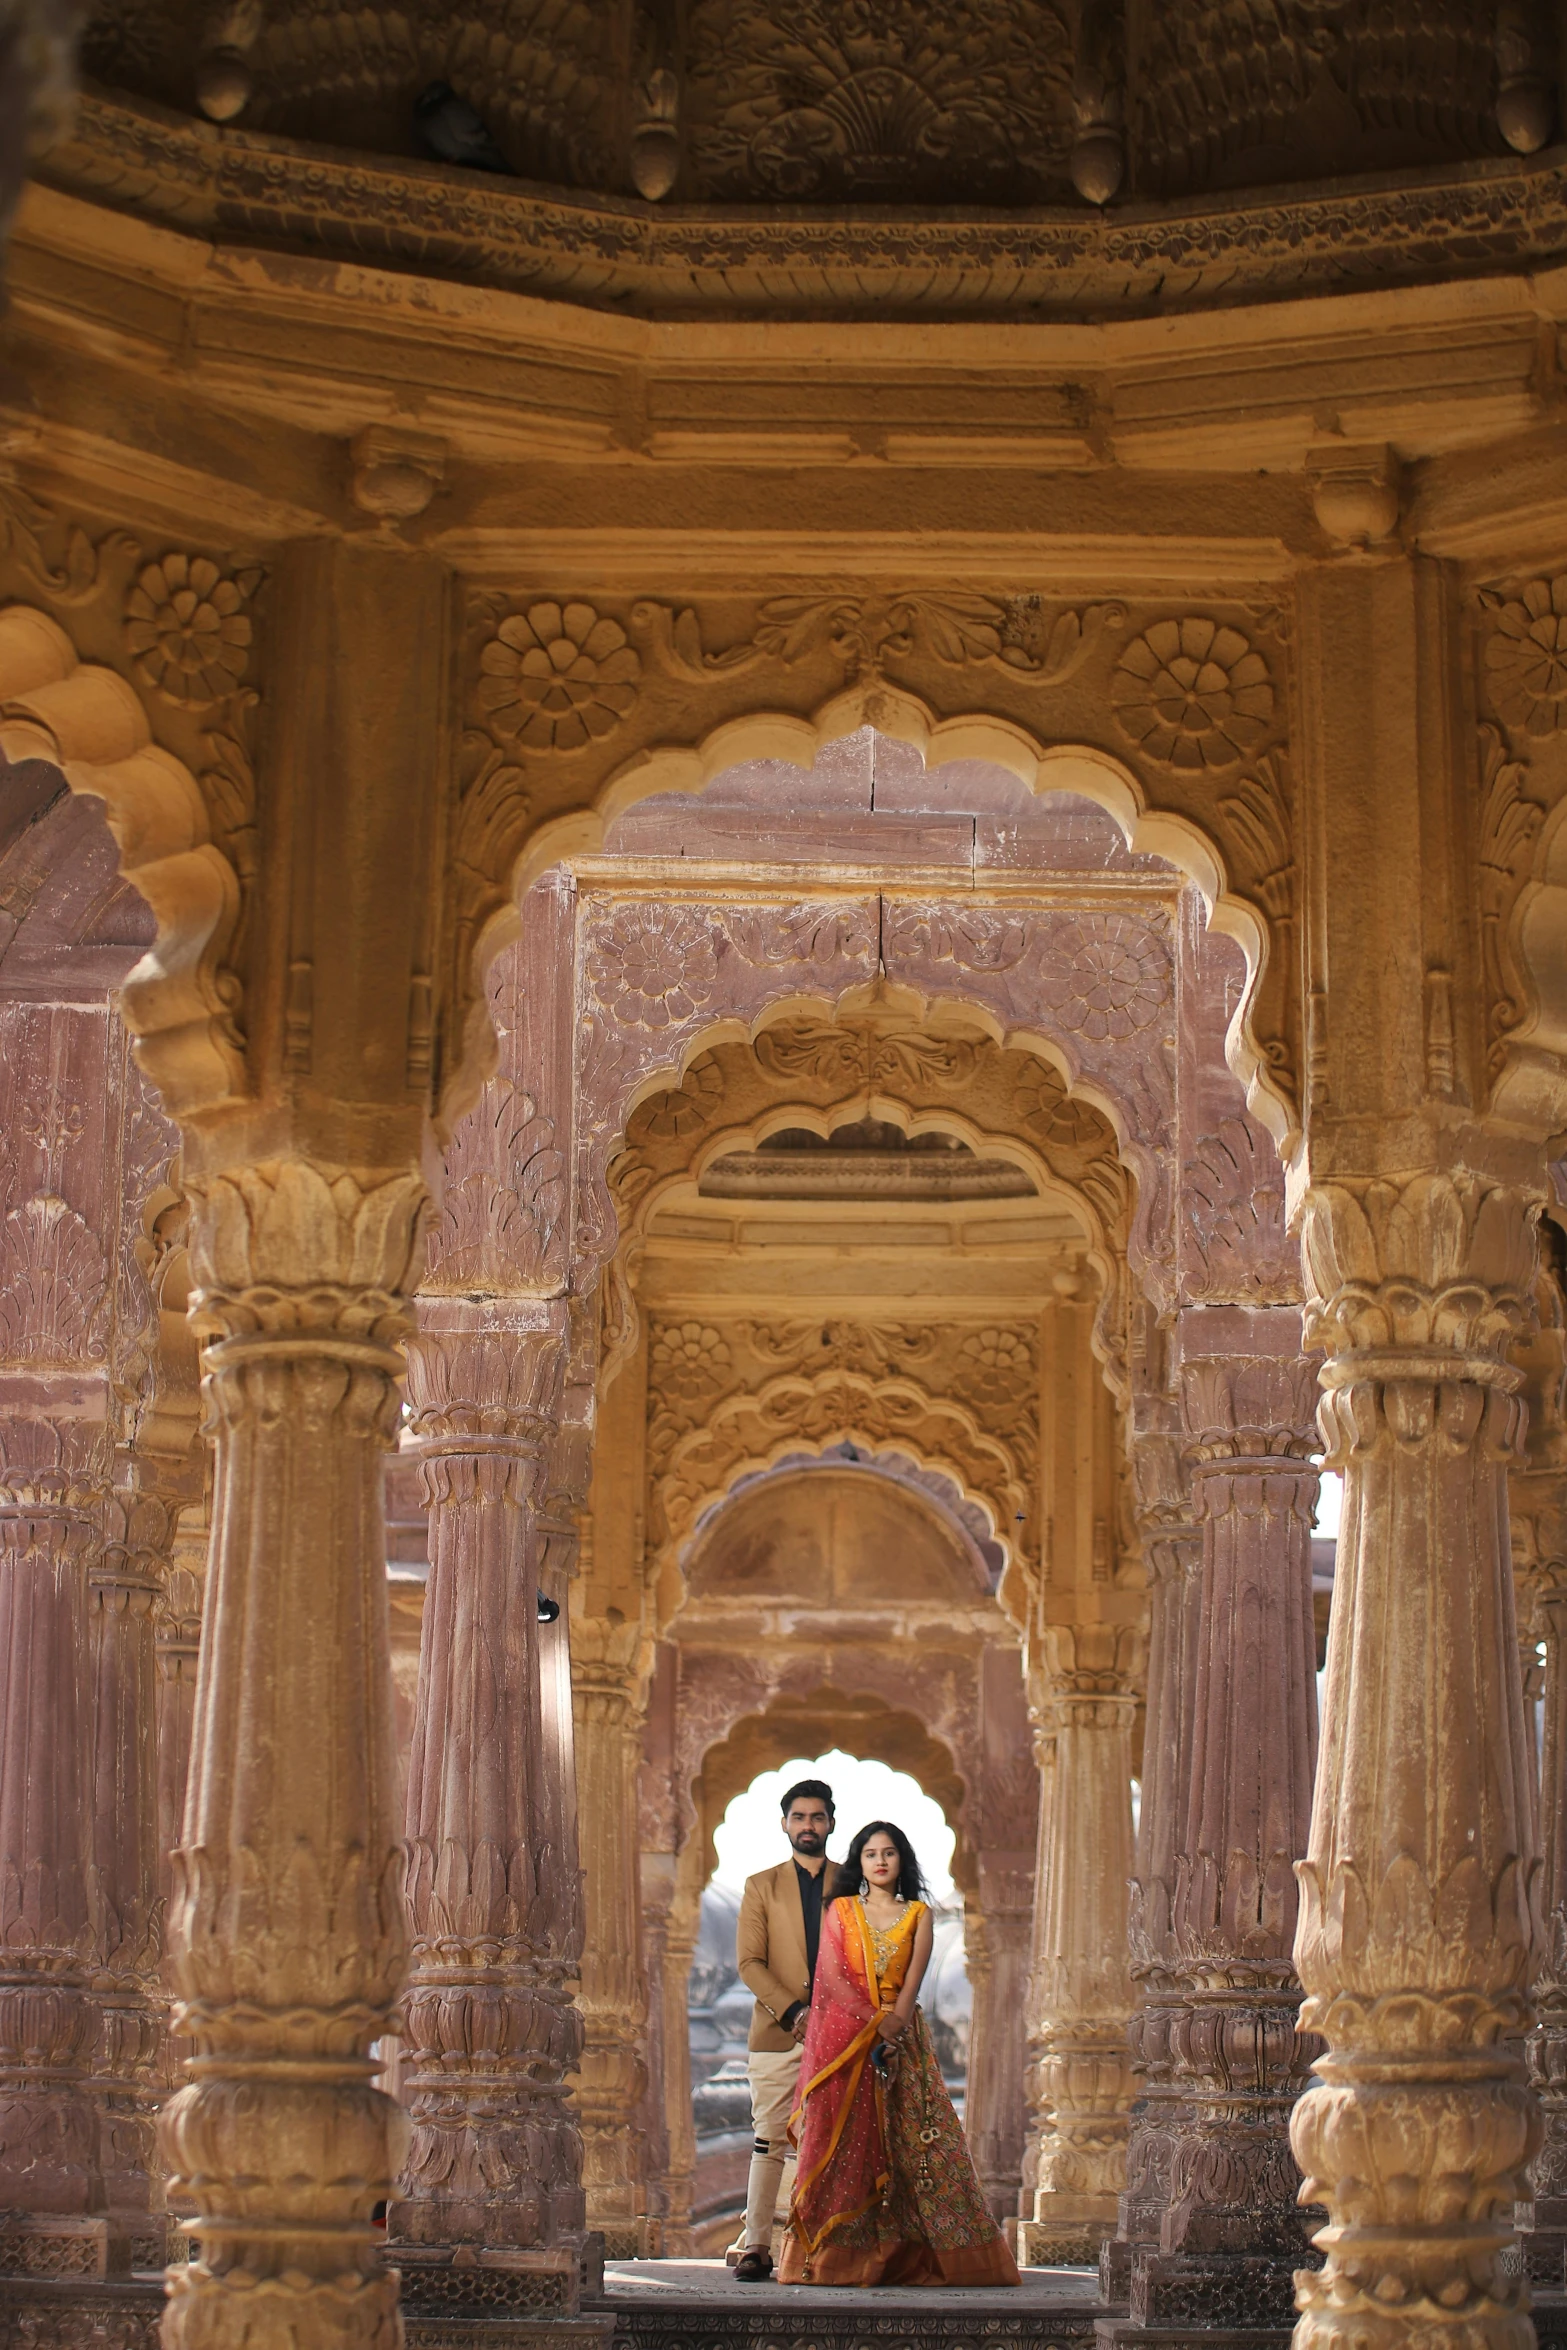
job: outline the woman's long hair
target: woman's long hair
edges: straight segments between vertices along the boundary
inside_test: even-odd
[[[892,1840],[900,1856],[900,1871],[896,1892],[905,1900],[929,1900],[920,1866],[911,1843],[902,1829],[890,1821],[872,1821],[860,1829],[852,1839],[845,1859],[838,1864],[831,1899],[859,1896],[865,1874],[862,1862],[863,1847],[874,1834],[883,1833]]]

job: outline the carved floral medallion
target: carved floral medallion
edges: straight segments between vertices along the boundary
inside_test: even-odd
[[[1275,713],[1274,689],[1265,660],[1241,631],[1200,615],[1157,622],[1126,646],[1111,678],[1110,694],[1120,728],[1146,755],[1182,770],[1228,766],[1261,748]]]
[[[224,573],[210,558],[173,552],[144,567],[126,598],[124,635],[140,678],[169,702],[192,708],[208,707],[232,693],[245,675],[254,630],[244,607],[255,581]]]
[[[595,999],[614,1022],[637,1029],[658,1030],[680,1025],[709,1000],[718,973],[717,953],[710,927],[699,914],[667,909],[654,904],[626,903],[613,908],[588,960],[588,975]]]
[[[482,653],[478,703],[497,733],[535,750],[575,751],[610,734],[633,705],[642,665],[620,625],[585,603],[542,601],[504,619]]]
[[[1485,669],[1491,700],[1505,722],[1540,740],[1558,734],[1567,722],[1567,575],[1528,581],[1514,597],[1491,599],[1497,622],[1485,646]]]

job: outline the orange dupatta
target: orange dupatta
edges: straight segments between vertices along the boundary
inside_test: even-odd
[[[840,1898],[829,1904],[824,1920],[801,2070],[801,2087],[790,2125],[799,2156],[790,2223],[808,2254],[879,2201],[888,2181],[881,2075],[871,2061],[881,2012],[895,2001],[904,1981],[923,1903],[909,1903],[884,1972],[878,1975],[871,1929],[858,1898]]]

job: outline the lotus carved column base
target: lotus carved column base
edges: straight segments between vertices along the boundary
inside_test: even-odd
[[[1116,2232],[1102,2247],[1099,2261],[1101,2298],[1108,2306],[1125,2308],[1129,2305],[1134,2261],[1139,2251],[1158,2250],[1163,2216],[1170,2200],[1170,2183],[1176,2139],[1191,2110],[1171,2079],[1170,2032],[1178,1999],[1169,1977],[1149,1969],[1143,1979],[1144,2003],[1130,2030],[1130,2055],[1141,2088],[1132,2106],[1126,2154],[1126,2187],[1118,2202]]]
[[[576,2313],[581,2295],[584,2240],[576,2122],[567,2106],[565,2068],[577,2051],[578,2026],[567,1986],[538,1965],[501,1969],[490,1950],[422,1952],[406,2006],[404,2094],[413,2123],[408,2163],[389,2214],[389,2254],[401,2272],[403,2306],[413,2314],[477,2317],[564,2317]]]
[[[1017,2256],[1021,2266],[1098,2265],[1102,2245],[1115,2234],[1126,2125],[1126,2046],[1124,2032],[1088,2026],[1078,2031],[1059,2027],[1048,2035],[1045,2063],[1047,2103],[1053,2120],[1041,2140],[1033,2215],[1017,2222]]]

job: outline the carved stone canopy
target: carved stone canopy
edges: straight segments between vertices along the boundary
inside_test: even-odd
[[[1474,0],[1405,0],[1371,12],[1354,0],[1292,0],[1246,13],[1212,0],[1106,9],[1053,0],[886,0],[874,7],[804,0],[694,0],[680,9],[622,0],[516,0],[503,12],[426,0],[345,11],[313,0],[98,0],[87,26],[83,61],[95,79],[74,138],[49,160],[50,177],[168,220],[282,244],[374,250],[579,301],[790,309],[861,304],[871,283],[907,309],[964,311],[1246,299],[1251,289],[1504,267],[1559,247],[1564,194],[1556,165],[1519,166],[1550,139],[1557,97],[1547,11]],[[1270,191],[1248,208],[1203,205],[1210,193]],[[650,239],[645,205],[665,207]]]
[[[1075,199],[1069,159],[1085,122],[1126,129],[1134,187],[1155,194],[1479,158],[1500,151],[1495,8],[1452,0],[1369,13],[1347,0],[1281,6],[1245,25],[1215,0],[1174,0],[1106,37],[1094,12],[1040,0],[977,7],[968,0],[886,0],[878,7],[826,5],[823,0],[696,0],[678,12],[616,0],[523,0],[498,16],[474,6],[372,6],[352,12],[274,0],[211,9],[206,0],[100,0],[87,32],[87,64],[109,84],[170,106],[329,146],[440,160],[570,188],[724,203],[1029,206]],[[442,84],[473,114],[435,121],[420,100]]]

